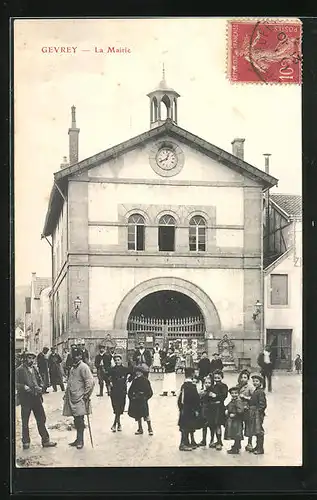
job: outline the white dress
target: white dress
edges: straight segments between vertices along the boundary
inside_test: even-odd
[[[161,362],[160,355],[159,351],[154,351],[153,360],[153,367],[158,368],[162,367],[161,366]]]

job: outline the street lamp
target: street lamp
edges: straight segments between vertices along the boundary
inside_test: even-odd
[[[78,295],[74,301],[74,308],[76,320],[78,317],[78,315],[80,310],[81,304],[81,300],[79,296]]]
[[[257,300],[254,306],[254,312],[252,316],[254,321],[256,320],[256,319],[260,314],[262,310],[262,303],[258,300]]]

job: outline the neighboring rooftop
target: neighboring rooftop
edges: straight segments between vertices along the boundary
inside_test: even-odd
[[[34,298],[39,300],[41,292],[46,288],[50,287],[52,282],[51,278],[49,278],[43,277],[45,278],[39,277],[35,277],[34,284]]]
[[[273,193],[275,194],[270,194],[270,199],[290,218],[302,218],[302,196],[300,195]]]

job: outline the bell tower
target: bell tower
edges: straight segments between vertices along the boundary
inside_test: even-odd
[[[165,79],[165,69],[163,63],[163,70],[162,79],[159,84],[158,87],[148,94],[147,95],[150,100],[150,129],[161,125],[168,119],[172,120],[177,125],[177,98],[181,96],[173,89],[168,86]]]

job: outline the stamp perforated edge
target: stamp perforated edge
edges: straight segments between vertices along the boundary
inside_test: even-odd
[[[298,18],[264,18],[251,17],[249,18],[235,18],[227,19],[226,26],[226,68],[225,72],[226,74],[226,78],[230,84],[238,86],[245,85],[249,86],[252,85],[269,85],[274,86],[278,85],[285,86],[295,86],[293,85],[302,86],[302,59],[300,65],[300,82],[295,84],[291,82],[265,82],[260,80],[256,82],[254,81],[246,82],[248,81],[233,81],[230,76],[231,74],[231,59],[230,55],[231,47],[231,25],[234,23],[248,23],[252,24],[258,22],[264,22],[274,24],[283,24],[287,23],[294,24],[298,24],[300,27],[300,40],[301,56],[302,54],[302,47],[303,25],[302,21]]]

